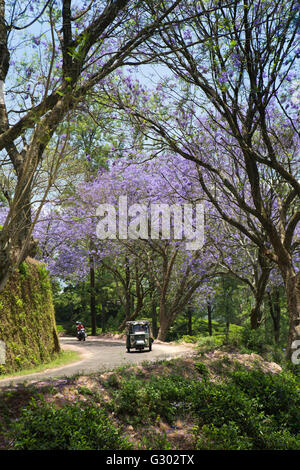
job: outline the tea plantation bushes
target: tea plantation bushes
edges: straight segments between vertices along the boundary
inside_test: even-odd
[[[171,424],[179,417],[188,421],[192,420],[194,424],[195,445],[196,449],[250,449],[254,450],[273,449],[300,449],[300,388],[299,379],[288,373],[270,374],[257,370],[249,370],[240,366],[224,375],[221,381],[212,380],[207,365],[195,361],[195,368],[201,376],[200,380],[171,375],[155,377],[148,381],[132,376],[118,382],[117,388],[112,391],[113,399],[110,404],[112,410],[120,417],[136,426],[154,423],[157,417]]]
[[[111,423],[103,409],[85,404],[69,404],[60,409],[52,406],[46,403],[42,405],[32,400],[31,405],[23,409],[21,416],[15,423],[12,430],[12,436],[14,436],[13,449],[18,450],[90,450],[131,449],[131,444],[120,435],[120,431]]]
[[[251,398],[256,398],[263,407],[265,413],[273,418],[279,426],[287,426],[291,432],[300,432],[300,394],[299,379],[290,372],[284,372],[278,375],[266,374],[259,370],[255,370],[250,373],[244,370],[240,370],[232,373],[231,378],[236,386]]]
[[[178,413],[179,409],[185,409],[187,395],[190,399],[190,395],[186,393],[193,385],[188,381],[178,376],[172,376],[170,377],[155,377],[149,382],[144,382],[140,379],[132,377],[121,382],[120,389],[113,393],[112,409],[116,414],[125,416],[130,422],[149,424],[154,421],[159,416],[165,419],[169,422],[172,422]]]
[[[142,368],[122,368],[114,372],[92,377],[93,389],[74,386],[82,399],[59,408],[43,401],[38,397],[18,415],[17,419],[3,424],[4,428],[8,426],[11,438],[7,438],[14,449],[112,449],[146,448],[169,449],[182,444],[181,435],[175,436],[177,427],[187,436],[189,448],[203,450],[300,450],[300,378],[289,370],[275,373],[262,371],[257,364],[251,368],[228,357],[223,362],[219,359],[217,369],[214,361],[194,359],[181,359],[146,365]]]

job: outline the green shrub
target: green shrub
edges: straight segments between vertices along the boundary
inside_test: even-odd
[[[192,406],[198,421],[199,434],[197,438],[197,449],[246,449],[250,448],[254,450],[291,450],[300,448],[300,394],[298,381],[290,374],[267,374],[261,371],[238,370],[228,373],[227,382],[221,384],[209,382],[203,383],[193,392]]]
[[[26,279],[28,272],[28,267],[26,263],[27,262],[22,262],[19,266],[19,272],[21,276],[21,279]]]
[[[151,423],[158,416],[165,418],[168,422],[172,422],[179,412],[184,410],[189,404],[189,399],[194,383],[179,376],[171,376],[169,377],[155,377],[149,382],[145,382],[134,377],[122,381],[120,389],[114,393],[113,407],[114,411],[119,414],[130,416],[130,421],[138,423]]]
[[[198,429],[196,444],[196,449],[261,450],[267,449],[271,450],[300,449],[300,391],[298,379],[290,373],[278,374],[267,374],[259,370],[249,370],[241,367],[235,370],[227,370],[225,382],[219,383],[209,381],[209,368],[203,363],[197,360],[194,367],[205,380],[187,379],[179,375],[153,377],[148,381],[139,379],[135,376],[130,376],[119,381],[119,388],[114,390],[114,397],[111,403],[116,414],[136,424],[143,424],[154,423],[158,416],[170,423],[180,415],[192,418]]]
[[[181,339],[182,342],[189,343],[196,343],[199,339],[200,336],[198,335],[183,335]]]
[[[243,342],[243,334],[244,328],[240,326],[231,324],[230,327],[228,335],[225,341],[227,345],[236,348],[240,348]]]
[[[63,336],[65,334],[65,330],[63,326],[61,325],[56,325],[57,331],[60,336]]]
[[[252,446],[251,440],[249,438],[242,435],[238,426],[233,422],[227,424],[223,424],[221,427],[217,427],[213,424],[207,424],[202,427],[200,436],[197,438],[196,445],[196,450],[251,450]]]
[[[119,388],[119,380],[117,375],[116,374],[112,374],[110,375],[109,375],[106,382],[109,387],[112,388]]]
[[[196,369],[205,379],[209,377],[209,370],[207,366],[203,363],[198,361],[198,362],[195,363],[195,367]]]
[[[207,424],[202,427],[200,435],[196,441],[196,450],[252,450],[257,448],[255,445],[255,441],[252,436],[244,435],[237,424],[233,422],[228,423],[218,427],[213,424]],[[265,421],[264,425],[259,427],[258,431],[260,434],[261,450],[298,450],[300,447],[300,442],[298,438],[285,429],[277,430],[272,429],[272,425],[268,425]]]
[[[246,349],[247,350],[261,354],[267,350],[267,348],[264,329],[260,328],[259,328],[255,330],[251,329],[248,325],[242,330],[241,335],[241,343]]]
[[[278,425],[287,425],[289,430],[297,433],[300,429],[300,386],[299,379],[287,372],[283,372],[280,374],[267,374],[259,370],[247,371],[241,370],[232,372],[231,376],[234,383],[250,397],[256,397],[260,402],[266,414],[273,416]]]
[[[214,336],[207,336],[205,337],[200,337],[197,342],[197,346],[200,352],[208,352],[213,350],[219,347],[222,343],[223,342],[221,338],[217,338]]]
[[[90,450],[131,449],[131,444],[124,439],[117,428],[108,419],[103,409],[87,404],[79,404],[67,405],[60,409],[54,407],[44,403],[42,405],[33,400],[29,406],[23,409],[21,416],[13,425],[12,434],[14,442],[13,449],[22,450]]]

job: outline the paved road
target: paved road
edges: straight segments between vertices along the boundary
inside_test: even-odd
[[[51,369],[38,373],[0,380],[0,387],[26,382],[27,383],[33,383],[48,379],[52,379],[80,374],[87,374],[98,371],[111,370],[119,366],[141,363],[145,361],[154,361],[188,355],[193,353],[193,348],[190,346],[168,344],[154,342],[151,352],[147,351],[133,351],[127,353],[125,345],[125,341],[112,339],[113,340],[94,337],[88,337],[85,342],[80,342],[74,337],[59,338],[63,349],[74,350],[78,351],[81,355],[81,360],[77,362],[55,369]]]

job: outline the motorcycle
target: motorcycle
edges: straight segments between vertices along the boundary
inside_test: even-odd
[[[79,341],[85,341],[87,334],[86,336],[85,329],[84,328],[80,329],[77,333],[77,336]]]

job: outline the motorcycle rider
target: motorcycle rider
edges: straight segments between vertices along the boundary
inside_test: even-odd
[[[84,329],[84,327],[82,323],[83,322],[77,321],[76,322],[77,327],[76,325],[77,330],[77,334],[81,329]]]
[[[77,336],[79,339],[79,335],[82,330],[84,336],[83,339],[85,340],[86,335],[84,326],[83,326],[82,322],[78,321],[76,321]]]

